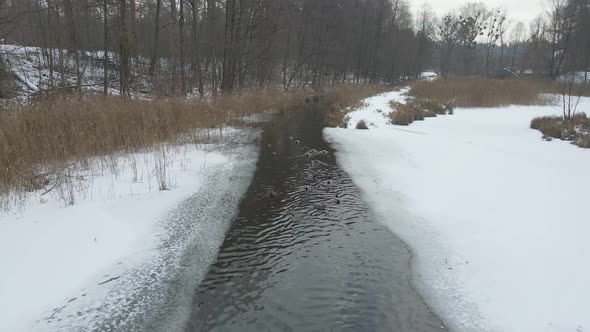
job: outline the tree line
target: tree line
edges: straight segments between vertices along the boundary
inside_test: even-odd
[[[62,71],[67,54],[72,60],[80,88],[83,84],[81,57],[90,52],[100,56],[104,70],[104,93],[108,93],[107,86],[117,86],[121,95],[130,95],[131,88],[140,82],[148,81],[153,88],[170,95],[231,91],[245,87],[279,84],[285,89],[315,87],[342,82],[369,83],[393,83],[417,76],[426,69],[438,70],[442,75],[479,75],[489,77],[502,70],[521,73],[528,71],[554,79],[567,70],[590,71],[590,0],[550,0],[542,13],[526,27],[524,23],[513,22],[505,10],[488,8],[482,3],[468,3],[439,18],[427,4],[413,13],[407,0],[0,0],[0,37],[6,42],[43,48],[43,62],[52,71]],[[51,86],[59,87],[63,83],[49,75]],[[118,73],[116,78],[109,74],[109,70]]]

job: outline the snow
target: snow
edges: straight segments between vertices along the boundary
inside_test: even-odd
[[[454,115],[439,116],[404,127],[390,125],[382,113],[391,112],[387,98],[404,98],[394,92],[365,100],[367,106],[352,114],[353,119],[370,119],[375,125],[368,130],[342,129],[326,129],[324,135],[337,151],[338,163],[351,175],[376,217],[407,243],[413,252],[414,283],[423,297],[452,331],[590,331],[590,313],[587,301],[590,297],[590,241],[586,238],[590,232],[588,215],[590,176],[590,152],[563,141],[544,142],[540,132],[529,129],[530,120],[537,116],[561,113],[556,107],[516,106],[494,109],[456,109]],[[581,111],[590,111],[590,99],[585,98],[580,106]]]
[[[33,193],[22,208],[0,213],[0,295],[0,331],[59,330],[74,330],[99,326],[105,320],[123,317],[127,319],[107,326],[123,331],[134,323],[134,314],[146,312],[159,301],[163,301],[162,284],[178,276],[182,258],[190,247],[199,251],[191,271],[185,267],[192,283],[198,282],[213,259],[252,176],[257,158],[257,147],[249,142],[260,134],[251,130],[230,129],[222,141],[214,144],[173,146],[165,147],[166,157],[159,151],[138,153],[118,156],[117,170],[103,169],[98,166],[80,173],[86,180],[74,185],[75,205],[66,206],[63,199],[66,194],[55,191],[47,195]],[[161,173],[155,167],[166,164],[166,182],[170,190],[160,191],[158,185]]]
[[[61,85],[62,76],[61,70],[60,53],[63,58],[65,69],[63,77],[66,87],[76,87],[78,82],[76,74],[75,57],[64,50],[52,49],[53,53],[54,70],[50,72],[47,56],[50,50],[46,48],[26,46],[14,44],[0,44],[0,57],[16,80],[17,86],[16,96],[23,101],[28,100],[33,94],[51,88],[51,80],[57,86]],[[103,61],[104,51],[80,51],[80,61],[82,85],[82,90],[86,92],[102,93],[104,78]],[[110,84],[107,91],[112,95],[118,95],[117,82],[117,70],[116,66],[111,65],[107,73]],[[136,84],[140,90],[145,89],[144,78],[136,73],[132,73]],[[117,59],[114,53],[109,52],[109,58],[112,62]],[[136,91],[133,95],[144,97],[143,93]]]
[[[590,80],[590,72],[578,71],[576,72],[570,72],[562,75],[558,77],[558,80],[562,82],[564,81],[569,82],[573,82],[579,84],[588,84]]]
[[[424,71],[420,74],[420,78],[425,79],[430,81],[431,80],[437,79],[439,75],[436,72],[432,70],[426,70],[428,71]]]
[[[365,121],[368,126],[372,128],[377,128],[385,126],[389,123],[388,116],[392,110],[389,105],[389,102],[394,99],[404,103],[403,95],[408,92],[407,87],[398,91],[389,92],[383,93],[365,100],[362,106],[347,114],[348,119],[347,128],[355,128],[356,124],[361,120]]]

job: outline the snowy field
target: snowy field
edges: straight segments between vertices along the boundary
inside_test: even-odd
[[[148,317],[151,312],[161,311],[160,305],[167,301],[172,311],[190,307],[192,291],[214,258],[254,172],[258,148],[252,142],[259,132],[235,129],[226,132],[222,143],[179,146],[168,149],[164,159],[160,153],[138,153],[119,157],[117,171],[86,171],[84,185],[75,187],[75,206],[65,206],[62,193],[55,192],[45,195],[33,193],[22,209],[0,212],[0,313],[0,331],[113,330],[128,330],[153,321],[152,326],[169,323],[164,319]],[[168,311],[166,318],[172,321],[185,313]],[[169,190],[159,191],[159,182],[164,177]],[[175,285],[175,291],[166,290],[165,284]],[[190,258],[191,265],[185,266],[182,261]]]
[[[561,114],[557,107],[509,107],[498,109],[457,109],[455,114],[430,118],[406,127],[390,125],[384,115],[392,111],[387,101],[403,98],[398,91],[366,99],[366,106],[352,113],[348,129],[325,129],[325,137],[336,148],[338,161],[360,188],[376,216],[413,249],[414,283],[426,300],[453,331],[590,331],[590,260],[587,256],[590,252],[588,207],[590,203],[590,150],[582,149],[563,141],[543,142],[540,132],[529,129],[530,120],[539,115]],[[370,130],[357,130],[353,127],[360,118],[370,123]],[[590,99],[584,99],[579,109],[590,114]]]

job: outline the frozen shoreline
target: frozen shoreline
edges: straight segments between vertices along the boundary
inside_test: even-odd
[[[367,99],[367,106],[352,113],[348,128],[352,128],[361,119],[374,124],[369,130],[341,129],[325,129],[324,135],[337,151],[338,163],[349,173],[377,217],[413,249],[415,284],[425,299],[453,331],[584,331],[590,328],[590,318],[587,314],[585,299],[590,298],[590,262],[585,258],[590,246],[585,238],[590,229],[586,216],[590,196],[587,191],[590,184],[590,152],[562,141],[544,142],[539,132],[529,128],[530,120],[536,116],[560,113],[555,107],[510,107],[494,109],[457,109],[455,114],[433,118],[404,127],[390,125],[383,115],[392,111],[388,104],[389,100],[403,98],[398,91]],[[590,100],[585,98],[579,109],[590,110]]]
[[[0,277],[0,308],[3,318],[0,322],[0,330],[12,331],[49,330],[74,330],[91,326],[116,328],[137,327],[141,324],[152,324],[154,315],[166,305],[173,306],[167,293],[172,282],[189,287],[205,274],[209,261],[213,259],[253,175],[259,148],[252,142],[258,130],[229,130],[221,143],[175,147],[166,158],[166,177],[171,190],[159,191],[155,156],[149,153],[139,153],[120,157],[121,171],[92,176],[86,189],[76,191],[76,205],[65,207],[57,192],[53,197],[29,200],[23,210],[0,214],[0,259],[2,266]],[[181,263],[190,255],[192,266]]]

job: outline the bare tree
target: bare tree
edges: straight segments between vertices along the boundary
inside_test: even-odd
[[[120,87],[120,96],[128,96],[130,93],[129,81],[130,71],[129,63],[130,55],[130,44],[128,26],[128,18],[129,12],[127,4],[127,0],[119,0],[120,34],[119,39],[120,63],[119,67]]]
[[[560,96],[562,107],[563,120],[568,121],[572,121],[576,114],[581,98],[583,92],[582,89],[582,85],[578,83],[578,78],[575,72],[570,72],[563,75],[561,79],[561,92]]]
[[[178,39],[180,34],[178,30],[178,24],[177,7],[176,0],[171,0],[170,3],[171,26],[170,43],[170,52],[171,50],[170,62],[171,66],[170,71],[170,75],[171,93],[174,94],[178,93],[177,82],[179,62],[179,43]]]
[[[460,30],[462,23],[462,18],[457,17],[452,14],[448,14],[443,17],[442,22],[439,26],[438,33],[438,40],[440,47],[440,70],[442,78],[447,78],[449,71],[449,67],[455,46],[460,42]]]
[[[159,25],[161,5],[161,0],[156,0],[156,6],[155,21],[154,28],[153,49],[149,69],[149,75],[153,77],[154,75],[158,60],[159,36],[160,27]]]
[[[178,30],[179,38],[178,36],[179,42],[179,63],[180,69],[181,89],[181,93],[183,96],[186,92],[185,64],[184,51],[184,14],[185,0],[179,0],[179,26]]]
[[[428,3],[424,3],[418,12],[416,26],[417,24],[417,35],[418,43],[417,58],[415,72],[416,74],[420,74],[424,69],[425,64],[428,62],[432,55],[430,51],[430,44],[435,35],[435,15],[431,7]]]
[[[515,68],[517,64],[517,59],[518,53],[524,38],[525,32],[525,26],[523,22],[518,22],[512,30],[511,37],[512,48],[511,63],[511,68]]]
[[[77,80],[77,89],[81,95],[82,84],[82,80],[80,66],[80,59],[78,49],[78,40],[77,31],[78,31],[75,19],[71,0],[63,0],[64,10],[64,15],[67,23],[70,39],[69,38],[68,51],[69,53],[74,55],[76,68]]]
[[[485,54],[485,76],[489,78],[492,60],[497,43],[501,40],[501,33],[503,34],[505,31],[503,27],[506,21],[505,13],[498,9],[494,11],[494,14],[488,18],[488,20],[484,24],[483,31],[483,39]]]
[[[108,72],[109,68],[108,61],[109,63],[108,48],[108,4],[107,0],[103,0],[103,22],[104,44],[103,53],[104,51],[103,58],[103,94],[108,96]]]

